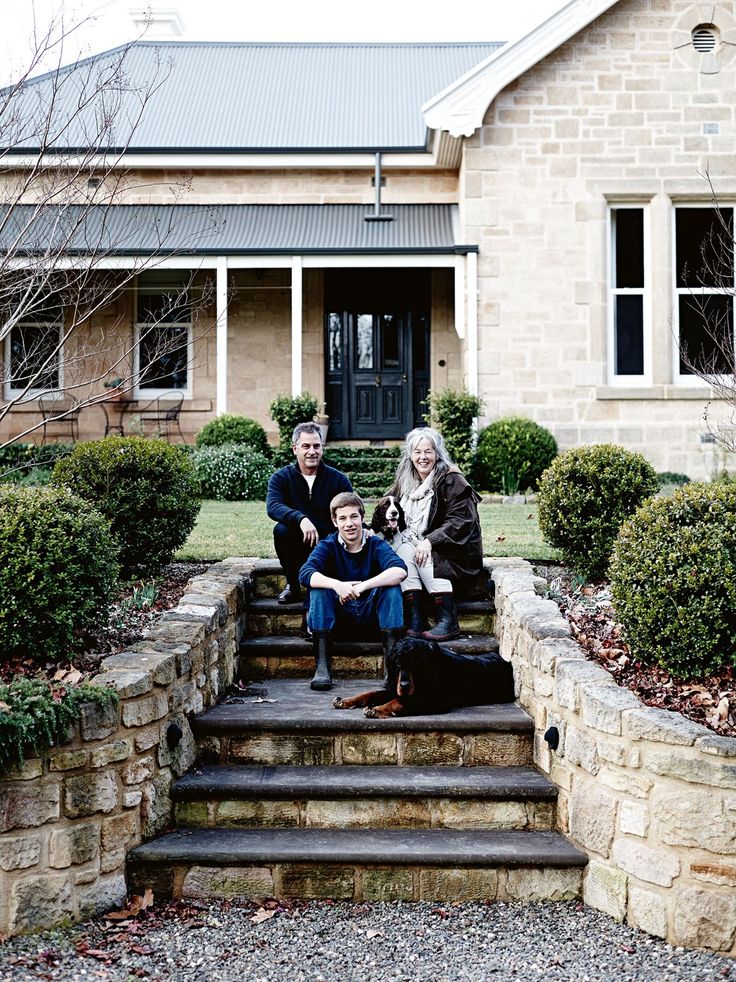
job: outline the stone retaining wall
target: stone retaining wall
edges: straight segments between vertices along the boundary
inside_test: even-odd
[[[586,658],[554,601],[545,598],[546,581],[534,576],[530,564],[518,559],[488,560],[496,584],[497,630],[502,653],[513,661],[519,701],[535,720],[535,762],[559,787],[558,827],[590,856],[584,883],[584,900],[589,905],[676,945],[710,948],[726,954],[736,955],[736,739],[720,737],[676,713],[645,706],[630,690],[620,688],[606,670]],[[559,728],[559,748],[552,752],[542,736],[550,725]]]
[[[41,758],[30,759],[0,782],[0,935],[48,927],[107,911],[126,898],[125,864],[127,850],[170,824],[172,811],[169,791],[172,779],[193,766],[196,750],[189,720],[217,701],[218,695],[233,681],[253,560],[229,558],[191,580],[178,606],[163,615],[146,640],[105,659],[95,682],[112,685],[121,696],[118,708],[107,713],[89,703],[67,744],[52,749]],[[183,735],[176,748],[170,749],[166,733],[171,722],[179,726]]]

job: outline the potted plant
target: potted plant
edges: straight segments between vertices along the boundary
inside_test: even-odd
[[[122,378],[118,377],[114,377],[107,380],[103,383],[103,387],[110,391],[106,401],[121,401],[125,395],[124,382]]]
[[[313,421],[318,424],[321,433],[322,443],[326,444],[329,425],[329,415],[326,414],[326,403],[322,402],[321,411],[316,413],[313,417]]]

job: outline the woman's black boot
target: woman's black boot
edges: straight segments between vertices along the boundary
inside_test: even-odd
[[[438,593],[432,595],[432,602],[436,609],[438,618],[437,622],[433,628],[422,632],[421,637],[427,640],[436,641],[446,641],[458,637],[460,633],[455,602],[453,593]]]
[[[424,614],[422,601],[423,599],[421,590],[408,590],[403,593],[402,597],[404,605],[404,621],[407,629],[406,633],[408,637],[419,637],[427,628],[427,623]]]
[[[329,632],[321,632],[313,631],[313,647],[316,669],[310,684],[311,689],[318,691],[326,691],[332,688],[331,663],[331,641]]]

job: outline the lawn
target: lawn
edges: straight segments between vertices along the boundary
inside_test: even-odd
[[[233,556],[250,556],[273,557],[272,523],[266,515],[264,502],[246,502],[204,501],[195,528],[175,558],[182,560],[215,560]],[[521,556],[528,559],[551,560],[560,558],[558,552],[543,541],[538,525],[536,505],[515,505],[481,504],[479,508],[485,554],[497,556]]]

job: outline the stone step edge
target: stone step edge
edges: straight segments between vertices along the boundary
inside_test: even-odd
[[[558,794],[557,786],[533,767],[518,765],[506,767],[472,767],[449,766],[426,768],[398,765],[311,765],[307,766],[218,764],[201,766],[172,783],[171,794],[175,801],[246,800],[254,798],[273,800],[310,798],[327,800],[349,798],[424,798],[481,799],[487,801],[556,801]],[[420,780],[420,775],[431,775],[431,781]]]
[[[389,830],[372,828],[360,829],[210,829],[182,828],[162,835],[131,850],[128,855],[129,867],[172,865],[204,865],[228,867],[266,863],[292,863],[322,865],[377,865],[497,867],[581,868],[588,863],[587,856],[574,846],[559,832],[515,830]]]
[[[299,635],[269,635],[265,636],[243,638],[238,649],[242,658],[306,656],[313,654],[313,643]],[[444,642],[442,646],[459,653],[476,654],[499,651],[499,642],[494,636],[486,634],[466,637]],[[332,647],[333,653],[344,657],[383,656],[383,643],[379,640],[358,641],[334,639]]]
[[[279,604],[275,597],[259,597],[250,600],[246,605],[245,614],[263,614],[302,615],[304,608],[302,602],[287,604]],[[461,601],[456,604],[458,615],[469,614],[493,614],[495,610],[495,604],[493,600],[483,600]]]
[[[192,721],[192,728],[197,738],[205,736],[226,737],[258,733],[265,737],[269,734],[290,735],[297,738],[306,735],[333,736],[343,734],[359,734],[365,736],[380,734],[392,734],[411,735],[422,733],[463,736],[468,735],[497,735],[530,737],[534,732],[534,724],[531,719],[495,720],[456,720],[449,713],[432,717],[401,717],[377,720],[368,719],[359,711],[335,711],[335,717],[328,720],[303,720],[281,719],[267,716],[218,718],[210,711]],[[374,686],[380,681],[373,679]]]

